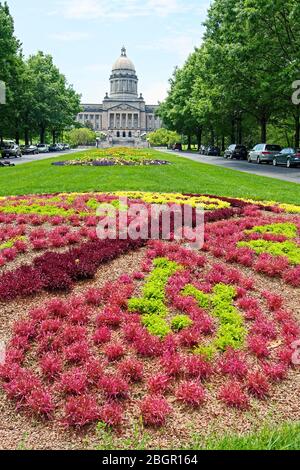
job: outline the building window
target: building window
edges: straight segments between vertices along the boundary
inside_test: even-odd
[[[120,138],[120,132],[118,130],[117,134],[117,138]]]
[[[132,136],[132,132],[130,131],[128,135],[130,139]]]
[[[123,138],[126,138],[126,132],[124,130],[123,134]]]

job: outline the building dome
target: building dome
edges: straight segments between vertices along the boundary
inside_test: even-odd
[[[121,51],[121,56],[117,59],[112,68],[112,72],[121,70],[130,71],[136,72],[135,71],[135,67],[133,63],[127,56],[125,47],[123,47]]]
[[[121,51],[121,55],[114,64],[112,68],[112,73],[110,79],[111,88],[110,93],[110,97],[114,99],[121,100],[126,100],[138,97],[138,76],[137,78],[135,67],[133,63],[127,56],[125,47],[123,47]]]

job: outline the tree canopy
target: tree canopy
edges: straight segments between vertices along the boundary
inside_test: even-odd
[[[300,33],[298,25],[300,7],[299,0],[214,0],[208,12],[202,45],[191,54],[182,68],[176,69],[170,81],[170,90],[167,98],[160,107],[159,113],[168,128],[187,135],[197,135],[199,147],[203,139],[210,144],[221,143],[245,143],[251,146],[258,141],[266,142],[269,134],[289,145],[293,142],[299,148],[300,127],[299,122],[299,107],[292,103],[292,83],[300,77]]]
[[[7,137],[15,138],[17,143],[22,135],[27,145],[32,136],[38,135],[41,142],[45,143],[46,135],[50,133],[54,142],[58,134],[74,125],[75,117],[80,110],[80,97],[55,65],[51,56],[40,52],[25,59],[22,52],[20,41],[15,37],[14,22],[9,10],[7,3],[0,3],[0,80],[6,83],[6,105],[0,105],[0,139]]]

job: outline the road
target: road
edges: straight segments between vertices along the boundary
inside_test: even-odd
[[[232,160],[228,160],[221,157],[204,156],[187,152],[174,152],[166,149],[160,151],[189,159],[191,160],[216,166],[237,170],[243,172],[277,179],[300,184],[300,167],[288,169],[285,167],[275,167],[272,165],[263,164],[259,165],[255,163],[250,164],[246,161]]]
[[[21,158],[15,158],[5,159],[1,158],[0,161],[2,162],[11,161],[9,162],[16,164],[14,165],[19,165],[47,159],[61,156],[65,156],[69,154],[72,154],[80,152],[84,150],[86,150],[82,148],[80,149],[74,149],[67,151],[49,153],[34,155],[25,155]]]

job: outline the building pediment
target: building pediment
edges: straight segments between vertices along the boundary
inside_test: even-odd
[[[121,112],[135,111],[135,112],[140,110],[140,108],[127,104],[116,104],[118,105],[108,106],[107,109],[108,111]]]

